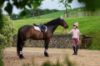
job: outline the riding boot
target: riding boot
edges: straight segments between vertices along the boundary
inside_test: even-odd
[[[74,45],[73,47],[73,51],[74,51],[73,55],[75,55],[76,54],[75,47]]]
[[[78,44],[76,47],[76,56],[78,53]]]

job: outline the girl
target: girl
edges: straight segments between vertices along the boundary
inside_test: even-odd
[[[78,22],[77,22],[73,24],[73,28],[72,29],[69,33],[73,34],[72,35],[72,41],[73,51],[74,51],[73,55],[77,55],[78,51],[78,46],[79,42],[80,32],[78,28]]]

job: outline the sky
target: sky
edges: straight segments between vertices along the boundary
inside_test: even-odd
[[[64,10],[65,9],[63,4],[59,3],[59,1],[57,0],[45,0],[41,3],[43,4],[39,7],[42,9],[53,9]],[[70,4],[72,8],[76,8],[84,6],[83,4],[78,2],[77,0],[73,0],[71,4]]]
[[[63,4],[58,2],[58,0],[44,0],[39,8],[42,9],[51,9],[64,10],[65,9]],[[73,0],[71,4],[70,4],[72,8],[76,8],[84,6],[84,4],[80,3],[79,4],[77,0]],[[21,10],[22,9],[17,9],[16,6],[13,6],[13,12],[14,14],[18,14]],[[8,14],[4,11],[4,7],[6,6],[7,2],[6,3],[5,1],[4,6],[2,9],[3,9],[3,13],[6,14]]]

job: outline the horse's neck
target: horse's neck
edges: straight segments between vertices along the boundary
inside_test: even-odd
[[[54,20],[50,22],[46,24],[45,24],[48,28],[49,31],[53,33],[54,33],[54,32],[59,25],[59,23],[58,25],[59,20]]]
[[[48,26],[48,30],[50,30],[53,34],[54,32],[59,25],[50,25],[52,26]]]

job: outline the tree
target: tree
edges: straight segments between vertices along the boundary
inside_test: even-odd
[[[68,13],[68,9],[72,8],[71,7],[69,3],[73,2],[71,1],[73,0],[59,0],[59,2],[63,4],[65,8],[65,13],[64,13],[66,18],[67,17],[69,16]]]
[[[12,0],[14,2],[12,3],[10,2],[11,0],[4,0],[0,0],[0,15],[2,15],[2,7],[5,1],[8,1],[7,6],[3,9],[5,9],[5,12],[6,10],[9,15],[13,14],[12,13],[13,6],[16,6],[17,8],[24,9],[25,11],[25,6],[27,6],[33,9],[36,9],[40,4],[41,6],[41,2],[44,0]]]
[[[78,2],[86,4],[85,5],[84,10],[88,12],[89,15],[93,14],[93,12],[94,12],[99,9],[100,9],[100,0],[78,0]],[[68,11],[67,7],[69,7],[69,3],[70,3],[74,0],[58,0],[62,3],[63,3],[66,9],[65,8],[66,13],[68,12],[67,9]],[[67,15],[68,15],[69,14],[67,14]]]
[[[85,5],[85,9],[89,11],[94,11],[98,9],[100,9],[100,0],[90,0],[92,1],[88,0],[78,0],[79,2],[83,2]]]
[[[88,12],[87,13],[88,15],[92,15],[93,13],[94,12],[99,9],[100,9],[100,0],[79,0],[77,1],[81,2],[85,4],[85,6],[84,10]]]
[[[26,5],[27,6],[31,9],[30,10],[25,7],[23,7],[23,11],[19,14],[22,14],[19,16],[27,16],[28,15],[33,16],[34,12],[38,9],[38,6],[40,6],[42,1],[44,0],[33,0],[29,1]],[[38,11],[37,12],[38,14]]]
[[[10,21],[2,15],[2,8],[5,1],[8,1],[7,6],[4,8],[8,13],[10,16],[12,14],[12,10],[14,5],[18,8],[22,8],[21,9],[25,7],[27,5],[31,7],[32,4],[34,7],[35,8],[39,6],[42,0],[12,0],[13,2],[14,3],[10,3],[10,0],[0,0],[0,66],[3,66],[2,55],[2,51],[3,47],[1,46],[7,46],[4,44],[11,44],[9,43],[11,38],[13,34],[12,35],[13,31],[13,28],[11,23],[13,22]],[[5,20],[6,20],[6,21],[5,22]]]
[[[14,5],[18,8],[22,9],[26,7],[24,6],[29,6],[31,8],[35,9],[40,5],[43,0],[12,0],[13,2],[14,3],[10,3],[11,0],[0,0],[0,30],[3,26],[2,15],[2,7],[5,1],[8,1],[7,6],[4,8],[10,16],[12,14],[12,10]]]

